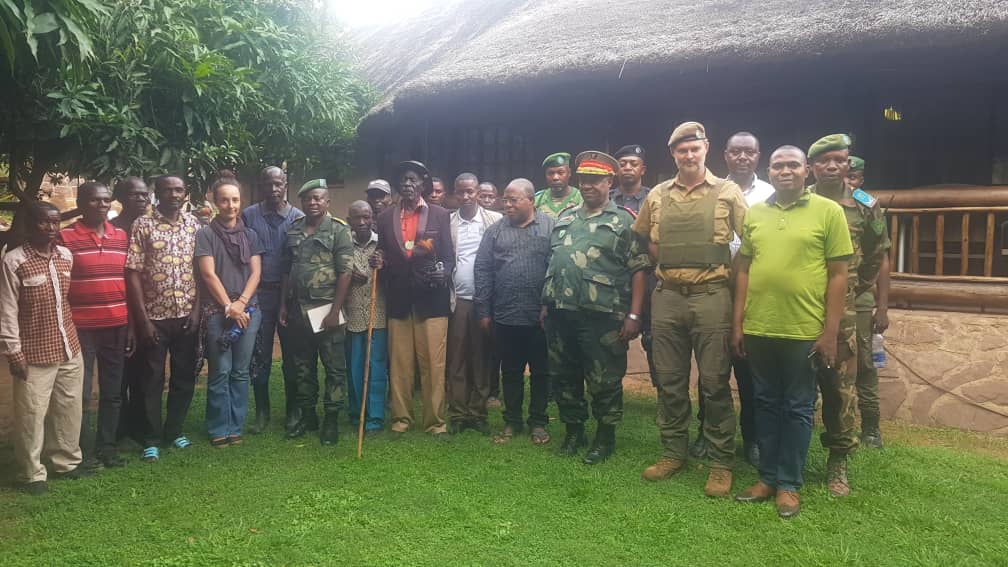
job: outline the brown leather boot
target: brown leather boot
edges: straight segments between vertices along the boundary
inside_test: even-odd
[[[835,497],[845,497],[849,495],[850,489],[847,473],[848,472],[847,459],[847,455],[836,453],[831,453],[828,459],[827,466],[827,483],[830,494]]]
[[[667,457],[661,457],[655,464],[646,468],[641,475],[643,479],[654,482],[659,481],[666,480],[683,469],[685,463],[681,460]]]
[[[800,512],[800,497],[798,492],[787,490],[779,490],[776,494],[776,505],[779,516],[784,519],[789,519],[797,516]]]
[[[735,500],[739,502],[748,503],[764,502],[774,497],[776,493],[776,489],[760,481],[736,495]]]
[[[732,471],[724,468],[711,468],[708,477],[704,490],[705,495],[709,497],[729,497],[733,478]]]

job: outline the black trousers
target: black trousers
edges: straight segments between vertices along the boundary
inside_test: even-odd
[[[744,443],[757,443],[756,422],[756,413],[752,371],[748,360],[733,357],[732,366],[736,380],[740,402],[739,418],[741,435]],[[697,418],[699,423],[697,428],[702,431],[704,418],[704,397],[699,394]]]
[[[153,321],[158,337],[157,344],[145,347],[134,355],[140,367],[140,373],[130,395],[139,395],[138,437],[144,446],[154,446],[170,443],[181,435],[184,422],[192,400],[196,379],[196,353],[198,334],[195,328],[183,329],[186,318]],[[165,383],[165,361],[170,354],[169,388],[165,419],[162,427],[162,395]]]
[[[523,425],[524,373],[527,364],[530,370],[530,399],[527,423],[531,427],[544,427],[548,424],[547,408],[550,390],[549,378],[546,372],[547,356],[545,335],[540,326],[511,326],[495,324],[496,350],[501,361],[501,367],[503,398],[503,415],[505,423],[516,430],[521,430]]]
[[[83,451],[89,456],[96,450],[100,452],[115,452],[116,438],[122,404],[122,384],[124,369],[127,325],[103,329],[78,329],[78,335],[81,345],[84,365],[83,414],[80,443]],[[90,405],[94,381],[94,367],[97,360],[99,399],[96,434],[92,435],[90,423],[91,412]]]

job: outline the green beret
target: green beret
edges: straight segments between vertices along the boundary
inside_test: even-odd
[[[570,165],[571,155],[565,152],[552,153],[544,159],[542,165],[543,169],[568,165]]]
[[[298,191],[296,196],[301,197],[306,193],[315,189],[328,189],[327,183],[325,179],[315,179],[304,183]]]
[[[809,160],[814,160],[820,155],[827,152],[839,150],[848,150],[851,144],[851,138],[846,134],[832,134],[823,137],[812,144],[809,149],[807,156]]]
[[[850,171],[864,171],[865,163],[863,159],[857,156],[849,156],[850,166]]]

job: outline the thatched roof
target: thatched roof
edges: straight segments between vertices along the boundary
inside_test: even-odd
[[[453,4],[436,8],[411,20],[357,34],[355,41],[361,70],[384,94],[369,116],[394,111],[396,100],[499,86],[532,79],[545,80],[594,73],[643,77],[660,67],[684,71],[716,67],[739,62],[840,53],[862,55],[925,48],[956,47],[1008,39],[1008,0],[867,0],[863,1],[729,0],[612,0],[458,0]]]

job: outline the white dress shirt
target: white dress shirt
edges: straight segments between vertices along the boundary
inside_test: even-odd
[[[746,200],[748,206],[751,207],[756,203],[765,201],[776,192],[773,186],[768,183],[761,180],[754,174],[751,186],[747,188],[742,188],[742,192]],[[740,235],[736,233],[730,245],[731,256],[734,257],[737,253],[741,245]]]

